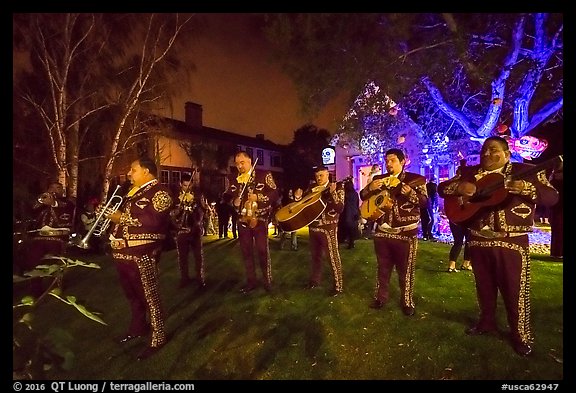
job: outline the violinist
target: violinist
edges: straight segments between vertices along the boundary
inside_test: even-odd
[[[258,282],[256,275],[255,258],[257,253],[258,260],[263,277],[264,287],[268,293],[272,290],[272,279],[271,264],[269,252],[268,227],[271,217],[272,209],[279,197],[274,179],[270,172],[258,171],[252,163],[252,159],[249,154],[244,151],[239,151],[235,156],[234,161],[239,175],[230,181],[230,185],[225,193],[232,196],[234,208],[239,212],[238,225],[238,236],[246,273],[246,284],[240,291],[247,294],[257,288]]]
[[[198,178],[192,175],[184,174],[181,179],[180,186],[180,191],[175,209],[171,211],[172,224],[176,231],[175,240],[180,272],[180,289],[189,285],[194,281],[190,278],[189,271],[188,255],[191,249],[194,256],[195,264],[196,283],[200,291],[206,288],[203,249],[202,243],[203,223],[205,212],[209,209],[205,198],[198,187]]]
[[[344,206],[344,194],[343,183],[335,183],[329,181],[329,172],[327,168],[323,166],[319,166],[314,168],[315,185],[310,189],[303,193],[299,187],[294,194],[296,202],[300,200],[303,194],[307,195],[311,193],[323,192],[322,200],[327,204],[321,215],[309,224],[309,240],[311,256],[311,269],[309,282],[306,286],[307,289],[312,289],[320,285],[322,274],[322,259],[325,255],[328,259],[332,270],[334,281],[334,285],[330,295],[337,296],[342,293],[343,288],[342,265],[338,245],[337,232],[339,217],[343,210]]]
[[[360,198],[364,201],[370,198],[371,194],[379,190],[390,190],[383,214],[376,221],[376,229],[373,237],[377,263],[377,282],[374,299],[370,307],[376,309],[382,308],[389,299],[389,282],[394,267],[399,278],[400,294],[400,303],[403,312],[407,317],[415,314],[415,306],[413,298],[414,280],[417,246],[417,236],[420,219],[420,210],[427,207],[427,191],[425,185],[425,178],[418,174],[405,171],[406,159],[402,150],[393,148],[386,151],[385,156],[385,162],[387,173],[374,176],[372,181],[366,187],[360,191]]]

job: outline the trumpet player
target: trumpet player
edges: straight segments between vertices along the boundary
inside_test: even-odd
[[[192,283],[189,272],[188,254],[192,251],[195,262],[195,267],[196,281],[198,289],[202,290],[206,288],[204,265],[204,259],[202,241],[204,215],[208,208],[206,200],[199,188],[197,179],[190,175],[184,174],[181,179],[180,186],[180,190],[177,202],[176,208],[171,211],[172,223],[176,230],[175,238],[180,274],[180,288],[185,287]]]
[[[20,261],[20,266],[23,271],[28,271],[33,269],[40,264],[44,256],[49,254],[56,255],[64,255],[69,236],[73,225],[75,205],[73,201],[67,198],[62,184],[56,181],[49,183],[47,190],[34,200],[32,208],[35,217],[34,222],[34,228],[30,231],[32,235],[27,246],[23,248],[26,250]],[[31,285],[31,290],[33,295],[38,295],[42,293],[41,279],[33,279]]]
[[[159,290],[158,264],[163,244],[169,229],[170,222],[169,213],[173,206],[173,201],[169,189],[157,181],[157,166],[150,158],[145,157],[132,161],[129,175],[133,187],[126,196],[117,210],[111,213],[105,213],[107,218],[114,224],[110,236],[112,254],[119,277],[120,283],[130,307],[131,317],[126,334],[117,339],[119,343],[125,343],[150,334],[148,345],[138,356],[138,360],[148,358],[164,346],[167,340],[164,325],[164,319]]]

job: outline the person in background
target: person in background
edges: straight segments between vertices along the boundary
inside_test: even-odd
[[[456,267],[457,260],[463,247],[464,247],[463,259],[463,263],[460,267],[461,270],[466,270],[470,271],[472,270],[469,253],[469,249],[468,244],[466,240],[466,229],[460,225],[450,220],[449,219],[449,224],[453,238],[453,244],[450,249],[449,254],[449,266],[447,271],[451,273],[460,271]]]
[[[298,243],[297,239],[298,239],[297,231],[286,232],[279,227],[280,235],[279,249],[282,250],[287,238],[290,237],[291,246],[290,247],[292,251],[298,251]],[[289,205],[291,203],[295,202],[293,189],[289,189],[285,197],[282,198],[282,205],[285,206]]]
[[[91,200],[84,204],[84,208],[80,216],[80,220],[82,224],[82,228],[81,235],[84,236],[92,229],[96,220],[95,203]],[[100,250],[98,237],[91,236],[89,240],[89,250]]]
[[[331,293],[332,296],[339,296],[343,291],[343,282],[342,265],[338,245],[338,236],[337,234],[339,217],[343,210],[344,206],[344,191],[342,183],[330,182],[329,170],[323,166],[319,166],[314,169],[315,185],[304,193],[302,189],[298,188],[294,194],[296,202],[301,200],[303,196],[313,193],[321,192],[323,194],[322,198],[326,205],[321,215],[309,224],[309,244],[311,255],[311,269],[309,281],[305,288],[310,289],[315,288],[320,285],[322,274],[322,260],[325,255],[328,259],[333,273],[334,283]]]
[[[352,250],[355,246],[355,241],[358,237],[358,228],[360,217],[360,200],[358,194],[354,188],[354,183],[350,180],[344,181],[344,207],[339,219],[339,242],[348,242],[347,248]]]
[[[491,184],[502,176],[503,186],[507,192],[503,201],[491,204],[484,204],[467,219],[462,222],[470,235],[468,241],[470,258],[474,273],[477,297],[480,313],[478,323],[464,331],[468,335],[479,335],[496,333],[498,329],[496,315],[498,292],[501,294],[506,310],[512,346],[516,353],[523,357],[532,354],[533,337],[530,310],[530,254],[528,233],[533,231],[535,208],[538,203],[549,207],[558,201],[558,191],[549,183],[544,170],[513,181],[511,177],[533,166],[526,164],[510,162],[511,154],[508,143],[503,137],[491,136],[486,139],[481,148],[479,165],[461,167],[461,172],[442,184],[438,191],[440,195],[445,198],[445,208],[448,202],[471,197],[481,190],[477,183],[486,176],[492,176],[494,180],[489,178],[479,184],[487,183]]]
[[[219,239],[228,239],[228,228],[230,223],[232,207],[229,194],[223,193],[220,199],[216,205],[216,212],[218,219],[218,229]]]
[[[194,281],[190,278],[189,271],[189,262],[188,258],[191,250],[193,254],[195,262],[195,276],[198,289],[202,290],[206,288],[204,261],[202,238],[204,215],[208,207],[206,200],[198,186],[199,182],[188,174],[184,174],[181,179],[180,184],[180,189],[175,209],[172,210],[170,214],[173,226],[176,230],[175,239],[180,275],[180,289],[187,286]]]
[[[32,235],[26,242],[23,248],[24,252],[18,266],[23,273],[32,270],[42,263],[43,258],[48,255],[58,255],[62,256],[66,254],[66,248],[74,222],[75,204],[71,199],[67,198],[63,184],[53,180],[48,186],[45,192],[35,199],[32,206],[32,212],[34,216],[33,226],[30,231]],[[31,278],[30,283],[31,294],[38,297],[43,291],[42,278]]]
[[[376,309],[382,308],[389,301],[389,283],[393,269],[396,268],[400,289],[400,303],[402,311],[407,317],[415,314],[415,305],[413,299],[418,227],[420,220],[420,210],[426,208],[427,196],[424,177],[418,174],[405,171],[406,158],[402,150],[394,148],[386,151],[385,156],[387,173],[375,176],[372,181],[360,192],[360,199],[367,200],[375,192],[385,187],[391,190],[391,195],[383,214],[376,222],[376,231],[374,235],[374,245],[377,262],[377,283],[374,300],[369,307]],[[413,188],[408,183],[419,183],[423,183]]]
[[[374,233],[375,229],[376,222],[372,220],[365,220],[363,227],[362,235],[364,239],[370,239]],[[372,164],[368,177],[367,182],[370,183],[374,177],[382,174],[382,170],[380,164]]]
[[[433,230],[435,223],[436,217],[438,210],[438,197],[436,180],[435,176],[430,176],[429,180],[426,185],[428,200],[427,204],[426,209],[422,209],[421,216],[421,223],[423,235],[423,240],[437,241],[436,240],[433,234]]]
[[[256,170],[253,166],[251,156],[244,151],[240,151],[235,154],[234,160],[239,175],[231,180],[226,193],[231,195],[233,199],[233,206],[240,212],[238,230],[238,235],[246,276],[246,283],[240,292],[246,294],[257,288],[258,282],[256,275],[255,259],[255,253],[257,254],[264,281],[264,287],[267,292],[272,291],[272,274],[269,250],[268,225],[271,218],[271,212],[279,197],[276,184],[271,172]]]
[[[133,186],[126,196],[119,210],[112,212],[104,212],[104,215],[114,223],[110,236],[110,244],[121,286],[130,306],[131,318],[127,333],[116,341],[125,343],[146,335],[151,332],[148,346],[136,356],[138,360],[146,359],[154,354],[166,344],[167,339],[164,324],[164,315],[160,300],[158,264],[164,241],[169,232],[170,222],[170,212],[173,207],[173,201],[170,190],[157,180],[157,167],[153,160],[147,157],[142,157],[132,162],[129,177]]]
[[[563,170],[560,168],[553,171],[550,178],[550,183],[555,187],[559,194],[558,202],[551,207],[550,212],[551,239],[550,246],[550,255],[552,258],[562,260],[563,258],[563,218],[564,214],[563,207],[564,209],[563,200]]]
[[[207,204],[207,210],[205,211],[204,220],[204,231],[203,236],[206,236],[215,235],[216,233],[214,222],[214,219],[216,215],[215,206],[214,208],[215,204],[214,202]]]
[[[457,261],[463,246],[464,247],[463,262],[459,269],[471,271],[472,270],[469,253],[469,249],[467,241],[466,228],[449,219],[449,225],[453,238],[453,244],[450,249],[449,254],[449,266],[447,271],[451,273],[460,271],[456,268]],[[461,168],[466,166],[466,159],[461,159],[459,168],[456,171],[456,175],[460,174],[462,169]],[[442,182],[441,187],[443,188],[447,185]]]

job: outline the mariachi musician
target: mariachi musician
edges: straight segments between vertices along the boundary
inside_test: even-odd
[[[73,220],[75,205],[70,199],[66,198],[64,187],[58,182],[52,182],[48,187],[47,191],[39,196],[34,202],[32,208],[35,215],[34,226],[36,228],[30,231],[33,235],[31,239],[33,243],[31,255],[23,262],[26,268],[33,268],[39,264],[43,256],[47,254],[62,255],[65,251],[66,244],[73,225]]]
[[[31,238],[19,266],[24,272],[33,269],[41,263],[43,257],[48,254],[55,255],[64,255],[71,230],[73,225],[75,208],[74,202],[66,197],[65,191],[63,185],[58,182],[53,182],[49,184],[47,191],[39,196],[34,202],[32,208],[35,218],[34,222],[35,228],[29,232],[32,234]],[[31,289],[33,294],[37,295],[42,291],[41,284],[41,280],[32,280]]]
[[[449,219],[466,227],[469,252],[475,279],[477,297],[480,310],[478,323],[464,331],[468,335],[493,334],[498,331],[496,310],[499,291],[506,309],[512,347],[519,356],[531,355],[533,339],[530,317],[530,254],[528,233],[533,231],[535,207],[538,203],[548,207],[558,201],[558,192],[548,181],[544,164],[555,164],[556,158],[536,166],[510,162],[511,154],[507,140],[497,135],[486,138],[481,148],[479,165],[461,167],[461,172],[438,186],[439,195],[445,199],[444,207]]]
[[[238,226],[238,236],[246,273],[246,285],[241,289],[241,293],[248,293],[254,290],[257,286],[258,281],[256,277],[255,259],[254,250],[257,253],[266,291],[271,291],[272,279],[271,264],[269,252],[268,225],[271,218],[272,209],[279,197],[276,184],[271,173],[255,170],[250,155],[244,151],[240,151],[234,155],[235,165],[238,171],[238,176],[230,181],[230,185],[225,193],[232,195],[234,207],[239,211]]]
[[[151,333],[148,346],[138,356],[138,360],[144,359],[156,353],[167,341],[164,325],[164,317],[160,299],[158,262],[164,241],[169,230],[170,222],[169,213],[173,206],[173,201],[170,190],[157,180],[157,167],[154,161],[146,156],[132,162],[129,175],[133,188],[129,191],[121,205],[113,213],[106,213],[106,217],[114,223],[110,236],[112,254],[122,288],[130,306],[131,318],[127,333],[118,339],[118,343],[124,343]]]
[[[294,193],[296,202],[300,200],[304,194],[304,198],[313,193],[320,193],[322,200],[326,205],[321,214],[308,225],[309,231],[309,240],[311,256],[311,265],[310,278],[306,288],[311,289],[316,287],[320,284],[322,276],[322,259],[325,254],[328,259],[333,273],[334,283],[331,293],[332,296],[337,296],[343,292],[343,286],[342,267],[338,244],[337,231],[339,218],[344,208],[344,191],[342,182],[330,182],[330,175],[328,169],[323,166],[314,167],[315,185],[304,193],[298,188]]]
[[[176,208],[171,211],[172,224],[176,231],[175,238],[176,247],[180,272],[180,288],[188,286],[192,281],[189,274],[189,269],[188,256],[191,249],[194,256],[195,264],[196,284],[201,291],[206,288],[202,239],[204,215],[208,207],[206,200],[199,187],[195,186],[197,182],[194,176],[197,172],[195,170],[192,175],[183,175],[180,182],[180,191],[178,197]]]
[[[415,265],[417,250],[417,235],[420,218],[420,210],[426,208],[427,203],[426,178],[418,174],[405,171],[406,158],[402,150],[394,148],[385,151],[385,161],[387,173],[374,176],[372,181],[359,193],[362,201],[370,200],[373,194],[381,192],[386,194],[385,201],[382,207],[381,216],[376,219],[376,227],[373,239],[378,266],[377,271],[377,283],[374,300],[369,307],[381,309],[389,299],[389,283],[392,272],[395,267],[399,278],[400,294],[400,303],[403,313],[407,316],[414,316],[415,308],[413,297]]]

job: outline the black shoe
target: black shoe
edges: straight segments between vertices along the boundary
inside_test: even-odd
[[[407,316],[413,316],[415,313],[415,308],[410,306],[403,306],[402,308],[402,312]]]
[[[370,305],[369,307],[375,309],[380,309],[384,306],[384,302],[380,300],[376,299],[374,299]]]
[[[495,333],[496,329],[481,329],[481,328],[477,326],[473,326],[473,327],[466,329],[465,332],[466,335],[474,336],[491,334]]]
[[[240,293],[245,294],[247,294],[251,292],[256,289],[256,286],[254,285],[248,285],[244,287],[240,290]]]
[[[206,282],[204,281],[198,281],[197,291],[202,292],[206,290],[207,286]]]
[[[164,345],[164,344],[154,347],[148,347],[141,352],[137,355],[137,360],[140,361],[146,359],[150,357],[159,351]]]
[[[318,283],[313,282],[309,282],[309,283],[305,285],[305,289],[312,289],[318,287]]]
[[[145,336],[143,335],[137,335],[127,334],[127,335],[120,337],[116,338],[117,343],[122,344],[126,343],[134,339],[139,338]]]
[[[516,353],[521,356],[525,357],[531,355],[532,351],[532,349],[530,345],[525,343],[519,342],[513,342],[513,347]]]
[[[355,247],[355,245],[353,244],[349,244],[351,245],[348,245],[347,249],[354,249]]]
[[[343,293],[343,290],[334,290],[330,292],[330,296],[335,297],[337,297]]]

